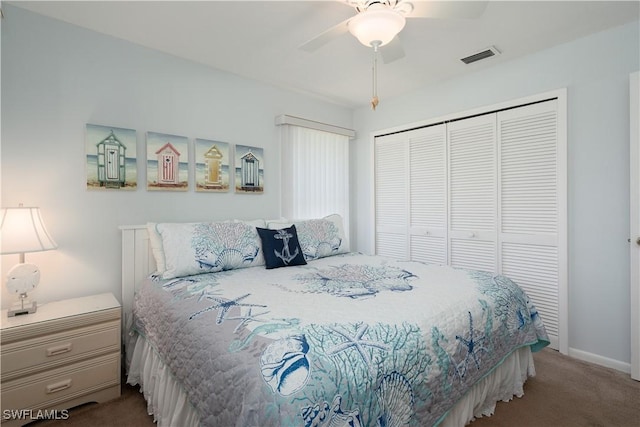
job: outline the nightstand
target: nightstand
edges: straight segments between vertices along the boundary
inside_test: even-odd
[[[47,303],[39,306],[36,313],[8,318],[6,309],[2,311],[0,321],[1,386],[2,426],[21,425],[43,417],[55,418],[65,414],[64,410],[87,402],[104,402],[120,396],[121,360],[121,305],[111,293]]]

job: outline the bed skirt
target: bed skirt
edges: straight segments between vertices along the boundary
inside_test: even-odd
[[[147,413],[152,416],[159,427],[171,427],[175,426],[190,427],[196,427],[200,424],[197,412],[189,402],[186,394],[179,383],[173,377],[168,368],[153,349],[142,336],[137,335],[129,362],[127,383],[131,385],[140,385],[140,390],[147,402]]]
[[[128,369],[127,383],[131,385],[139,385],[146,401],[148,413],[153,416],[158,427],[169,427],[173,426],[196,427],[200,425],[198,414],[188,400],[185,392],[169,371],[167,367],[143,337],[138,335],[131,341],[133,352],[127,357]],[[523,386],[528,376],[535,376],[535,371],[532,354],[529,345],[516,350],[507,357],[489,374],[475,385],[444,417],[438,425],[442,427],[462,427],[476,418],[493,415],[497,401],[509,401],[515,396],[520,397],[524,394]]]

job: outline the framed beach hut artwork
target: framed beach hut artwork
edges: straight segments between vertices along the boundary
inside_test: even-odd
[[[203,139],[195,139],[195,191],[200,192],[225,192],[229,191],[230,179],[230,147],[228,143]]]
[[[188,139],[187,137],[151,132],[147,132],[146,138],[147,150],[147,190],[152,191],[188,191],[188,186],[189,165],[188,144]]]
[[[136,147],[137,139],[135,130],[91,124],[87,124],[85,139],[86,165],[86,181],[87,189],[96,190],[116,189],[121,190],[133,190],[137,189]]]
[[[235,145],[235,189],[236,193],[245,193],[260,194],[264,192],[264,161],[262,148],[240,145]]]

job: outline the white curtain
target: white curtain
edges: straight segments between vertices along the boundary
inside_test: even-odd
[[[282,163],[281,175],[282,189],[282,216],[291,219],[302,219],[317,218],[336,213],[342,215],[347,232],[349,219],[349,136],[292,125],[283,125],[281,155]]]

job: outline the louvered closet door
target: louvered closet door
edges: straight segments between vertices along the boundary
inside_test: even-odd
[[[544,322],[548,333],[557,349],[559,318],[559,263],[558,240],[559,221],[557,100],[545,102],[498,113],[500,237],[500,272],[517,282],[527,293],[537,308]]]
[[[408,190],[407,186],[408,170],[408,163],[406,135],[401,133],[398,134],[376,137],[374,151],[375,165],[375,225],[376,229],[375,246],[376,254],[404,260],[409,259],[408,248]]]
[[[497,207],[496,122],[495,113],[454,122],[448,124],[449,166],[449,264],[455,267],[497,272]]]
[[[447,264],[446,235],[447,204],[446,199],[446,128],[443,124],[407,132],[409,155],[409,239],[410,259],[433,264]]]

